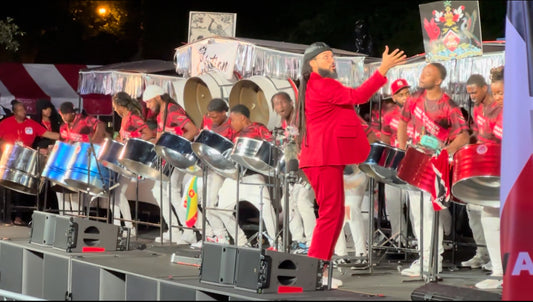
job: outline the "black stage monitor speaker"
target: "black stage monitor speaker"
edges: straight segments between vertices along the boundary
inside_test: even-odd
[[[101,251],[116,251],[119,244],[119,234],[120,228],[116,225],[74,216],[62,216],[58,215],[56,218],[56,223],[53,247],[70,252]]]
[[[200,272],[200,282],[216,284],[228,286],[234,286],[234,277],[237,251],[237,247],[231,245],[212,243],[204,242],[202,246],[202,260]]]
[[[290,288],[302,291],[314,291],[322,288],[322,275],[323,263],[318,259],[301,255],[297,255],[269,250],[248,248],[239,248],[237,254],[237,260],[235,272],[235,288],[247,290],[259,293],[275,293]]]
[[[414,290],[411,295],[412,301],[455,301],[459,300],[470,301],[501,301],[501,294],[487,291],[464,287],[458,287],[431,282]]]
[[[34,211],[32,218],[32,226],[30,243],[50,246],[70,252],[99,251],[116,251],[119,244],[119,226],[75,216],[66,216],[38,211]]]

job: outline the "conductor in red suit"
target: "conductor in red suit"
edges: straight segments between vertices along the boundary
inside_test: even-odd
[[[344,195],[343,172],[345,165],[362,163],[366,159],[370,151],[370,146],[353,105],[366,103],[374,93],[387,82],[386,74],[390,68],[405,62],[406,56],[403,51],[396,49],[390,53],[387,45],[385,49],[380,67],[370,78],[357,88],[346,87],[338,81],[336,71],[333,51],[328,45],[322,42],[317,42],[312,44],[305,50],[304,54],[298,104],[300,118],[298,122],[301,148],[300,167],[308,178],[315,192],[318,206],[318,218],[308,255],[319,259],[330,260],[333,254],[336,241],[341,231],[344,215]]]

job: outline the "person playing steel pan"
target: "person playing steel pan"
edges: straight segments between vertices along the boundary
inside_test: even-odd
[[[60,105],[59,113],[64,123],[60,128],[61,139],[67,143],[80,142],[91,142],[94,144],[101,144],[108,135],[105,128],[105,123],[97,118],[86,114],[85,112],[77,113],[72,102],[65,102]]]
[[[399,147],[397,136],[398,127],[401,116],[402,109],[407,100],[411,95],[410,86],[405,79],[399,78],[392,82],[390,87],[391,93],[391,97],[395,104],[383,117],[382,134],[381,139],[384,143],[397,148]],[[385,184],[385,197],[387,201],[387,210],[391,224],[391,237],[395,237],[398,244],[406,244],[407,219],[403,214],[403,208],[407,205],[408,197],[407,188],[402,191],[399,187],[388,184]],[[414,131],[412,123],[407,123],[407,138],[413,137]]]
[[[266,229],[267,238],[272,246],[275,235],[277,219],[271,201],[270,194],[263,175],[248,170],[241,179],[243,184],[239,184],[239,201],[247,201],[259,210],[262,204],[263,221]],[[239,246],[247,244],[247,237],[243,231],[239,226],[237,234],[235,234],[236,225],[238,223],[230,210],[234,210],[236,203],[236,180],[230,178],[226,178],[223,183],[218,195],[219,199],[217,208],[222,209],[221,211],[211,210],[211,214],[210,223],[217,238],[224,240],[228,234],[236,240]],[[245,137],[260,140],[270,141],[274,138],[267,127],[260,123],[250,121],[250,110],[244,105],[240,104],[232,107],[230,111],[231,126],[235,132],[234,142],[240,137]]]
[[[224,99],[218,98],[213,98],[208,104],[206,113],[203,119],[201,128],[203,129],[210,130],[232,141],[234,140],[235,132],[231,126],[231,120],[228,115],[229,108],[227,103]],[[224,181],[224,177],[217,173],[211,169],[209,169],[207,175],[207,181],[208,185],[207,189],[206,206],[208,208],[216,207],[218,200],[218,193]],[[204,233],[205,240],[209,242],[227,243],[225,236],[216,236],[211,225],[212,211],[205,211],[206,222],[206,229]],[[196,244],[192,244],[190,247],[201,248],[203,242],[199,240]],[[219,219],[216,215],[213,223],[220,225]],[[199,213],[198,221],[201,221],[200,212]],[[200,187],[197,191],[201,191]],[[224,228],[223,224],[221,227]]]
[[[301,147],[300,167],[307,176],[314,190],[319,210],[317,222],[308,255],[327,261],[331,260],[336,242],[342,229],[344,218],[344,196],[343,173],[345,165],[362,163],[367,157],[370,150],[370,145],[358,120],[353,105],[366,103],[374,93],[387,82],[385,75],[393,66],[405,63],[406,56],[398,48],[390,53],[386,46],[381,64],[376,72],[358,88],[345,87],[337,79],[333,50],[324,42],[317,42],[310,45],[304,52],[300,84],[298,106],[299,143]],[[341,280],[333,279],[332,287],[342,286]],[[327,266],[325,266],[323,282],[327,283]]]
[[[154,142],[156,142],[164,132],[167,132],[184,137],[188,140],[192,141],[199,132],[198,128],[193,122],[184,109],[165,91],[160,86],[154,85],[148,85],[144,91],[142,98],[149,110],[156,114],[157,132]],[[181,226],[186,226],[187,206],[182,201],[183,186],[191,179],[191,175],[174,169],[170,177],[171,191],[172,200],[170,201],[171,205],[177,211],[177,217],[175,217]],[[196,235],[194,231],[190,229],[179,229],[169,225],[169,230],[163,233],[163,238],[156,238],[156,241],[165,242],[169,242],[172,234],[172,241],[178,244],[189,244],[197,242]],[[163,184],[163,200],[159,200],[160,198],[160,181],[156,180],[153,189],[153,193],[160,207],[163,201],[168,199],[168,185]],[[163,218],[168,225],[170,221],[169,211],[169,207],[163,207]]]
[[[113,109],[121,118],[121,123],[118,136],[116,138],[117,142],[125,143],[128,138],[139,138],[148,141],[154,138],[155,134],[147,125],[142,116],[142,107],[140,103],[125,92],[120,92],[112,96],[112,105]],[[119,175],[118,185],[114,190],[114,199],[116,203],[113,210],[114,222],[115,225],[121,225],[120,216],[122,214],[125,226],[130,229],[130,235],[135,236],[137,231],[133,227],[130,207],[126,192],[131,181],[131,177],[124,175]]]
[[[308,183],[305,185],[300,182],[296,182],[289,185],[289,227],[293,246],[296,247],[295,252],[302,253],[306,253],[311,243],[312,236],[316,223],[314,192]],[[283,137],[286,142],[284,146],[286,159],[286,167],[288,167],[288,159],[289,151],[293,150],[293,155],[298,159],[298,151],[295,142],[295,140],[298,135],[296,121],[296,112],[293,101],[288,93],[281,91],[273,95],[271,99],[271,104],[273,109],[281,118],[281,127],[284,131]],[[284,196],[281,197],[283,207],[284,205]]]
[[[5,144],[21,144],[26,147],[32,148],[31,147],[37,137],[42,137],[53,140],[57,140],[60,138],[59,133],[50,131],[40,124],[33,120],[27,117],[25,105],[16,99],[11,102],[13,115],[0,121],[0,144],[2,147],[2,152]],[[20,206],[28,199],[28,195],[20,193],[10,190],[12,195],[13,204],[16,206]],[[23,225],[27,224],[22,220],[22,215],[21,208],[16,208],[14,213],[13,224],[18,225]],[[32,203],[34,203],[34,197],[32,196]]]
[[[447,150],[443,154],[453,155],[459,148],[468,143],[469,139],[468,128],[460,107],[442,90],[441,86],[447,74],[445,67],[439,63],[429,63],[423,69],[420,77],[418,86],[423,89],[419,94],[408,99],[402,110],[402,114],[397,131],[398,146],[402,149],[407,149],[407,126],[409,122],[413,123],[414,133],[412,144],[420,144],[424,137],[438,145],[436,150]],[[433,205],[430,194],[423,194],[423,209],[424,217],[420,217],[420,193],[415,191],[409,191],[410,208],[414,226],[413,231],[419,242],[418,246],[423,245],[423,272],[429,272],[432,231],[432,227],[425,227],[423,236],[424,242],[420,243],[420,222],[423,218],[425,226],[432,226],[435,218],[435,209],[444,209],[442,204]],[[438,231],[438,255],[434,256],[438,258],[437,272],[442,272],[443,234],[443,224],[439,222]],[[420,276],[420,260],[415,260],[410,267],[400,271],[403,276]],[[445,162],[448,163],[448,157]]]
[[[462,262],[462,266],[469,266],[473,268],[483,267],[492,270],[491,279],[486,279],[475,284],[476,288],[487,289],[501,288],[503,272],[500,250],[500,217],[499,208],[467,204],[467,208],[469,208],[469,223],[471,227],[474,239],[477,245],[476,254],[472,259]],[[482,76],[477,74],[471,75],[467,82],[467,91],[475,104],[473,112],[474,123],[473,132],[473,137],[477,143],[490,143],[501,144],[502,134],[501,119],[503,111],[504,82],[503,77],[503,66],[492,68],[490,72],[491,80],[491,93],[488,92],[487,84]],[[484,247],[478,245],[484,245]]]

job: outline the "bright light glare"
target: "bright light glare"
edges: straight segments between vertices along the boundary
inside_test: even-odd
[[[105,7],[98,7],[97,10],[98,14],[102,16],[106,15],[108,12],[107,8]]]

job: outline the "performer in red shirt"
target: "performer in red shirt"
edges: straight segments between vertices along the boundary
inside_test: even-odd
[[[113,109],[121,118],[121,124],[117,141],[125,143],[128,138],[139,138],[147,141],[155,137],[155,133],[149,129],[142,117],[142,106],[138,101],[125,92],[120,92],[112,96],[112,105]],[[118,182],[118,186],[114,189],[114,199],[116,203],[113,208],[114,224],[121,226],[120,215],[122,214],[125,226],[130,229],[130,236],[136,236],[136,230],[133,226],[132,222],[131,211],[126,194],[128,186],[131,182],[131,178],[125,175],[120,175]]]
[[[339,81],[335,80],[336,74],[334,56],[330,47],[324,43],[318,42],[308,47],[304,53],[298,103],[299,113],[299,129],[301,144],[300,166],[307,176],[314,190],[319,208],[319,215],[308,255],[319,259],[330,260],[338,237],[341,231],[344,215],[344,196],[343,173],[344,165],[364,162],[370,152],[370,146],[354,110],[354,105],[367,102],[374,93],[386,83],[385,75],[390,68],[405,62],[406,57],[403,52],[397,49],[390,53],[387,46],[384,52],[382,63],[378,69],[367,81],[357,88],[344,87]],[[341,286],[340,280],[336,280],[332,287]]]
[[[268,189],[263,175],[248,170],[246,174],[240,179],[243,181],[239,185],[239,201],[247,201],[260,210],[262,203],[263,220],[266,230],[267,238],[272,247],[276,234],[276,226],[277,220]],[[237,198],[235,189],[237,185],[236,180],[231,178],[226,178],[223,183],[219,191],[219,201],[217,207],[223,211],[211,210],[213,216],[217,215],[225,227],[218,225],[212,225],[215,235],[219,238],[223,238],[229,234],[240,247],[247,243],[247,237],[239,226],[235,235],[237,222],[231,210],[235,208]],[[263,124],[250,121],[250,111],[245,105],[239,104],[231,108],[230,113],[231,125],[236,134],[235,141],[240,137],[246,137],[259,140],[271,140],[272,136],[267,128]]]
[[[438,141],[438,148],[445,150],[450,156],[469,141],[468,128],[466,122],[460,109],[440,87],[447,74],[445,67],[439,63],[429,63],[424,67],[419,80],[419,87],[425,89],[416,96],[408,99],[402,110],[402,117],[398,126],[397,135],[399,147],[404,150],[407,146],[407,123],[412,123],[414,128],[413,144],[418,144],[424,135],[429,135]],[[420,244],[420,222],[423,218],[425,226],[432,225],[435,218],[435,213],[430,194],[423,194],[423,211],[424,217],[420,217],[420,193],[415,191],[408,191],[409,195],[411,213],[413,220],[415,237],[419,240],[419,247],[423,244],[423,271],[429,272],[432,231],[432,227],[425,227],[423,236],[424,241]],[[438,262],[437,272],[442,272],[442,254],[444,250],[442,245],[443,233],[443,223],[439,223],[438,238]],[[420,276],[420,265],[419,260],[415,260],[409,268],[402,270],[401,274],[408,276]],[[445,208],[442,213],[449,213]]]
[[[59,139],[59,133],[46,130],[42,125],[31,119],[27,118],[26,113],[26,109],[23,103],[13,99],[12,106],[13,115],[0,121],[0,136],[2,151],[4,144],[14,144],[19,143],[30,148],[37,137],[42,137],[54,140]],[[20,193],[10,190],[12,197],[13,204],[16,206],[21,206],[28,199],[28,195]],[[21,208],[15,208],[13,215],[13,224],[20,225],[26,225],[22,218],[23,213]],[[35,198],[31,195],[32,203],[35,203]]]
[[[157,114],[157,132],[155,142],[157,141],[163,132],[167,132],[184,137],[189,140],[193,140],[195,136],[199,133],[199,130],[189,117],[183,108],[162,88],[156,85],[148,85],[143,93],[143,99],[148,109]],[[175,168],[170,177],[171,187],[171,194],[174,198],[170,201],[177,213],[177,219],[182,226],[186,226],[186,208],[182,202],[182,189],[190,180],[193,177]],[[168,207],[163,207],[163,217],[172,231],[172,233],[168,231],[164,233],[162,238],[156,238],[156,241],[170,241],[171,234],[172,236],[172,241],[182,244],[197,243],[196,234],[190,229],[180,229],[170,226],[170,212]],[[155,200],[159,200],[160,192],[160,183],[158,179],[154,184],[153,191],[154,196],[158,196]],[[168,202],[168,185],[163,185],[163,201],[158,201],[161,208],[161,202]]]
[[[292,246],[296,247],[295,251],[301,253],[306,253],[310,245],[316,222],[314,193],[310,185],[307,180],[301,180],[289,185],[288,191],[289,197],[289,227],[292,241]],[[295,142],[298,135],[298,131],[296,123],[296,112],[293,101],[288,93],[282,91],[273,95],[271,99],[271,105],[274,110],[281,118],[281,127],[284,131],[283,136],[283,142],[285,142],[282,147],[284,151],[286,168],[288,166],[292,156],[298,157],[299,151]],[[284,196],[282,196],[281,201],[282,206],[285,207]],[[284,195],[287,190],[283,190]],[[287,210],[283,207],[283,211]]]
[[[468,203],[467,208],[471,207],[477,210],[474,216],[469,212],[469,222],[477,245],[485,245],[486,248],[478,246],[475,257],[466,262],[461,264],[464,266],[477,267],[489,267],[492,271],[491,278],[478,282],[475,286],[482,289],[490,289],[501,288],[502,282],[503,271],[500,248],[500,208],[484,206],[474,206]],[[503,111],[504,84],[503,75],[503,66],[491,69],[491,88],[492,96],[487,91],[487,85],[483,77],[479,75],[472,75],[467,82],[467,91],[476,104],[474,108],[474,135],[478,143],[493,143],[500,144],[501,140],[502,128],[498,122],[501,118]],[[476,259],[481,250],[482,254]]]
[[[207,112],[202,121],[202,129],[210,130],[232,141],[235,135],[234,131],[231,127],[231,121],[228,115],[229,108],[227,102],[220,98],[214,98],[209,103],[207,107]],[[209,184],[207,188],[206,205],[207,208],[216,207],[218,200],[218,193],[224,181],[224,177],[211,169],[209,169],[207,173],[207,183]],[[226,229],[223,223],[217,215],[213,215],[212,211],[207,211],[205,215],[207,221],[204,235],[207,242],[228,243],[227,238],[221,235],[219,236],[215,235],[212,226],[221,230]],[[190,246],[196,248],[201,248],[202,244],[202,240],[195,243]],[[202,219],[201,213],[199,210],[197,222],[201,223]],[[198,182],[198,192],[202,190],[200,186],[204,183]]]
[[[76,113],[73,103],[69,102],[63,102],[60,107],[60,114],[64,122],[60,129],[60,133],[63,140],[69,143],[76,142],[91,142],[95,144],[101,144],[107,135],[104,122],[99,120],[95,117],[87,115],[84,113]]]

